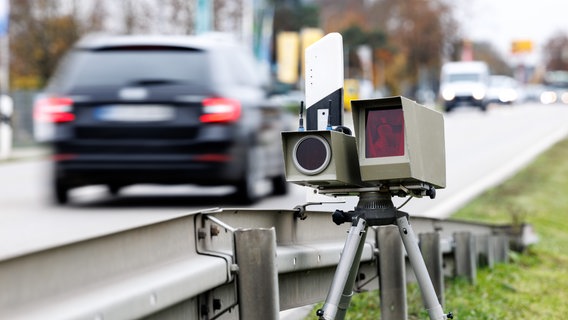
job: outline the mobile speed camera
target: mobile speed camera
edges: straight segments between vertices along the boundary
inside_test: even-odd
[[[401,96],[387,98],[352,101],[354,136],[333,130],[313,130],[282,133],[287,181],[301,185],[313,187],[323,191],[341,188],[337,193],[345,193],[345,189],[372,188],[388,189],[393,194],[433,195],[434,190],[442,188],[446,186],[444,127],[443,116],[438,112]]]
[[[402,206],[395,207],[391,198],[397,196],[424,197],[435,198],[437,188],[444,188],[446,184],[445,161],[444,119],[441,113],[400,96],[377,99],[351,100],[353,128],[343,125],[343,85],[337,80],[343,78],[342,44],[341,35],[330,34],[306,49],[306,77],[307,125],[304,129],[303,102],[300,108],[298,132],[282,132],[286,180],[299,185],[315,188],[318,193],[336,196],[341,195],[357,195],[360,199],[352,211],[335,210],[331,215],[332,221],[337,224],[347,223],[351,224],[342,254],[324,304],[316,313],[319,320],[343,319],[352,295],[367,232],[369,226],[379,226],[396,225],[418,282],[431,320],[442,320],[454,317],[451,313],[444,314],[420,251],[417,238],[409,223],[408,214],[399,210]],[[305,219],[305,205],[296,207],[295,218]]]
[[[386,191],[393,195],[435,196],[435,189],[444,188],[446,183],[445,161],[444,123],[442,114],[406,98],[398,96],[378,99],[351,100],[354,131],[343,125],[343,83],[337,79],[343,79],[343,58],[342,40],[340,34],[329,34],[306,49],[306,73],[307,131],[303,126],[303,106],[300,111],[300,123],[298,132],[282,132],[282,138],[287,182],[316,188],[323,193],[338,194],[366,192],[370,189]]]

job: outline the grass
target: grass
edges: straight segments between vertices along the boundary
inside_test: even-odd
[[[455,319],[466,320],[500,319],[564,319],[568,312],[568,197],[568,139],[559,143],[536,159],[532,164],[501,185],[487,191],[451,217],[466,220],[496,223],[511,223],[526,222],[531,224],[539,236],[539,242],[522,253],[511,253],[509,264],[498,264],[492,269],[479,269],[475,286],[463,279],[446,279],[445,287],[446,304],[444,310],[454,312]],[[380,314],[378,292],[370,292],[356,295],[352,300],[346,319],[380,319]],[[428,314],[423,309],[419,290],[416,284],[409,284],[408,293],[409,319],[428,319]]]

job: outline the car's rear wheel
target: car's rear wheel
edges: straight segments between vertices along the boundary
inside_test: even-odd
[[[287,182],[284,174],[271,178],[272,188],[272,194],[275,195],[286,195],[288,192],[288,182]]]
[[[56,179],[54,183],[54,199],[56,203],[62,205],[68,203],[69,199],[69,188],[62,179]]]
[[[122,187],[122,186],[112,184],[108,184],[110,185],[107,185],[108,192],[113,196],[117,196],[119,193]]]
[[[236,198],[239,203],[248,205],[257,202],[260,198],[260,194],[258,190],[258,184],[262,177],[262,173],[260,169],[254,163],[254,159],[259,159],[257,156],[258,152],[256,148],[250,148],[247,154],[246,162],[245,167],[245,171],[242,178],[236,185],[236,189],[237,189],[235,194]]]

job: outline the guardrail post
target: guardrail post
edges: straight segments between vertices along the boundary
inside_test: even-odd
[[[440,234],[437,232],[432,232],[428,233],[419,234],[419,243],[423,258],[435,290],[439,301],[442,307],[445,305],[444,288],[443,259],[440,238]]]
[[[455,272],[456,276],[464,276],[472,283],[476,283],[476,255],[475,244],[473,235],[469,232],[458,232],[454,234],[455,248]]]
[[[494,267],[495,259],[495,243],[489,235],[482,235],[477,238],[478,252],[478,267],[487,267],[491,269]]]
[[[406,277],[404,250],[399,231],[397,226],[379,226],[377,229],[377,240],[379,252],[379,262],[378,266],[379,277],[381,320],[407,320]]]
[[[279,320],[279,304],[278,271],[276,263],[276,235],[274,227],[269,229],[237,229],[234,234],[236,261],[239,269],[237,278],[239,309],[239,318],[245,320],[258,320],[262,319]]]
[[[503,234],[501,234],[492,236],[491,237],[494,244],[495,252],[495,261],[498,262],[508,262],[509,251],[510,249],[508,236]]]

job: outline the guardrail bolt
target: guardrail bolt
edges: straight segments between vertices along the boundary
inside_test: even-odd
[[[215,236],[219,235],[220,231],[219,227],[215,225],[211,225],[210,230],[210,232],[211,236]]]
[[[221,301],[220,299],[213,299],[213,309],[214,311],[219,310],[220,310],[222,306]]]

